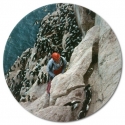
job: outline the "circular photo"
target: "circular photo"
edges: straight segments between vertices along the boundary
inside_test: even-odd
[[[114,93],[119,83],[122,71],[122,55],[119,43],[117,38],[111,27],[110,27],[106,21],[93,11],[82,6],[76,5],[69,3],[57,3],[40,7],[27,15],[16,25],[12,31],[9,36],[5,47],[4,56],[4,61],[3,63],[5,79],[9,89],[14,97],[18,102],[21,106],[34,115],[42,119],[55,122],[64,122],[77,121],[85,118],[95,113],[107,103]]]

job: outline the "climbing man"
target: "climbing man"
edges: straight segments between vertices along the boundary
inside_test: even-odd
[[[51,82],[53,78],[57,75],[61,73],[64,73],[66,69],[67,62],[64,57],[60,56],[60,54],[55,52],[51,55],[51,58],[48,63],[47,66],[47,68],[49,80],[47,88],[47,93],[50,95]]]

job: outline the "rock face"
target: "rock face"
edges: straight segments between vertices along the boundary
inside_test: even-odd
[[[37,116],[44,119],[54,121],[58,121],[63,122],[66,121],[64,122],[72,121],[73,120],[73,116],[71,111],[70,108],[71,107],[57,106],[49,106],[49,107],[42,110],[41,110],[35,114]]]
[[[98,62],[94,65],[94,69],[93,72],[89,78],[87,83],[92,85],[92,92],[93,93],[92,100],[87,116],[88,116],[99,110],[111,97],[115,91],[115,90],[117,87],[120,79],[122,67],[122,58],[120,46],[118,40],[116,36],[109,25],[103,20],[100,16],[96,15],[95,20],[95,25],[96,27],[99,26],[99,30],[93,30],[94,32],[98,32],[98,46],[95,47],[98,48]],[[76,10],[76,15],[79,11],[80,13],[81,14],[77,15],[78,24],[81,26],[82,24],[82,22],[86,22],[85,19],[82,18],[85,16],[79,16],[79,15],[84,13],[85,11],[85,9],[81,7],[77,6],[75,6]],[[88,30],[86,34],[85,38],[86,37],[93,28],[92,27],[89,31]],[[81,27],[81,30],[84,30],[85,32],[85,28]],[[87,37],[91,39],[91,36]],[[86,17],[86,14],[85,15]],[[94,37],[94,34],[93,35]]]
[[[14,71],[10,71],[6,76],[7,82],[13,94],[14,89],[14,95],[21,105],[27,110],[33,114],[41,118],[52,121],[59,122],[65,122],[77,120],[91,115],[97,111],[110,99],[118,85],[119,80],[121,75],[122,65],[122,59],[120,47],[116,36],[110,27],[102,18],[97,15],[95,16],[93,12],[80,6],[67,4],[57,4],[57,10],[52,15],[48,14],[42,21],[42,25],[39,32],[37,41],[34,46],[34,48],[27,49],[17,60],[14,65],[11,69],[15,67]],[[69,59],[69,64],[65,73],[55,76],[51,83],[50,97],[46,91],[47,84],[47,80],[46,64],[49,59],[50,53],[46,55],[47,49],[44,54],[43,50],[45,49],[41,44],[45,43],[47,47],[47,45],[44,40],[48,39],[49,44],[49,38],[51,35],[60,33],[55,30],[46,32],[42,28],[45,26],[44,21],[49,21],[46,19],[52,18],[53,27],[59,25],[55,23],[62,20],[65,22],[65,26],[70,25],[66,22],[71,19],[66,17],[64,20],[60,16],[68,12],[62,12],[61,10],[67,7],[69,12],[71,10],[70,16],[75,12],[75,17],[77,21],[78,25],[82,32],[82,39],[77,46],[75,45],[73,50]],[[68,56],[68,48],[71,44],[67,44],[67,39],[74,40],[77,35],[71,25],[68,31],[63,32],[62,36],[60,38],[61,43],[59,45],[55,45],[50,38],[50,45],[56,47],[53,49],[59,49],[60,45]],[[92,91],[92,97],[90,94],[89,103],[85,104],[85,102],[88,97],[87,92],[84,87],[90,84]],[[41,50],[43,52],[40,56]],[[82,112],[85,114],[81,116]],[[53,15],[57,15],[54,18]],[[74,12],[72,11],[74,7]],[[54,37],[59,37],[54,35]],[[75,42],[73,41],[71,45]],[[17,91],[15,94],[15,89]],[[79,38],[76,40],[80,40]],[[88,91],[91,92],[91,90]]]
[[[121,73],[122,67],[122,58],[120,46],[117,38],[116,37],[116,36],[108,24],[102,19],[97,15],[96,18],[95,25],[99,25],[100,29],[99,37],[100,37],[99,43],[98,62],[95,66],[95,69],[93,73],[89,79],[89,83],[92,85],[93,93],[92,103],[89,110],[88,115],[90,115],[92,114],[101,108],[111,97],[115,91],[115,90],[117,87],[120,80]]]
[[[87,31],[93,26],[94,26],[95,20],[95,13],[91,11],[86,8],[75,5],[73,5],[75,13],[77,20],[78,25],[82,32],[83,37],[84,37]]]

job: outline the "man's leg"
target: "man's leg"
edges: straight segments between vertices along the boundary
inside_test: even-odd
[[[47,92],[49,95],[50,97],[50,91],[51,85],[51,81],[49,81],[47,87]]]

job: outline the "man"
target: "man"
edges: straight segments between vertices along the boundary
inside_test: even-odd
[[[51,82],[53,78],[57,75],[61,73],[64,73],[66,68],[67,62],[64,57],[60,56],[60,54],[55,52],[51,55],[51,58],[48,63],[47,65],[47,69],[49,77],[49,80],[47,88],[47,93],[50,94]]]

